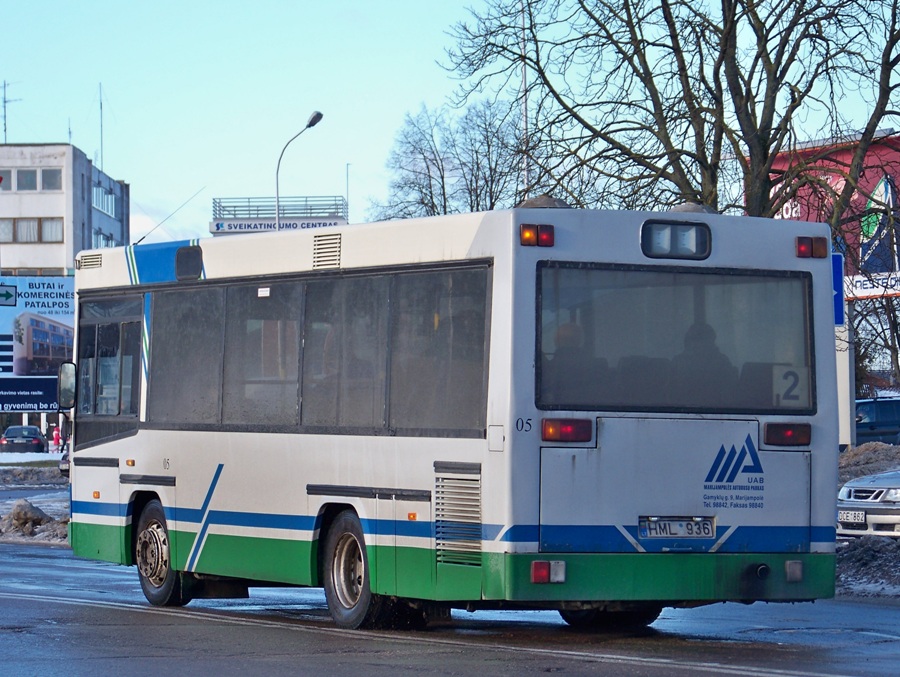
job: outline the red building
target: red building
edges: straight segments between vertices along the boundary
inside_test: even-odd
[[[845,273],[848,277],[848,295],[857,298],[880,296],[886,292],[900,294],[900,215],[896,199],[896,189],[900,176],[900,136],[891,129],[879,132],[867,153],[858,188],[853,194],[849,208],[842,217],[840,234],[835,245],[845,253]],[[832,195],[841,191],[845,185],[848,168],[857,147],[858,136],[807,144],[780,154],[773,165],[776,170],[797,169],[798,165],[803,166],[804,181],[794,198],[785,203],[778,217],[815,221],[828,221],[832,214]]]

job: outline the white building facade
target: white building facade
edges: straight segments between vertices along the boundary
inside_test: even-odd
[[[114,179],[98,169],[82,151],[70,144],[0,144],[0,274],[7,276],[63,276],[72,274],[75,254],[84,249],[123,245],[129,242],[130,189],[128,184]]]

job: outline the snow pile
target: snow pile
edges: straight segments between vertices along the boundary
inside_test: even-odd
[[[836,589],[839,594],[866,596],[885,596],[900,597],[900,539],[896,538],[866,536],[858,539],[852,539],[838,546]]]
[[[26,499],[18,499],[13,505],[9,513],[0,518],[0,536],[5,536],[4,540],[19,540],[25,538],[48,542],[65,542],[67,538],[67,530],[68,518],[60,519],[55,519]]]
[[[66,488],[67,482],[56,467],[0,466],[0,489],[34,489],[34,494],[25,499],[0,500],[0,542],[39,543],[65,545],[67,541],[69,514],[68,494],[59,491]]]
[[[889,445],[881,442],[869,442],[853,448],[841,454],[839,462],[839,480],[841,485],[850,480],[860,476],[869,475],[900,468],[900,446]]]

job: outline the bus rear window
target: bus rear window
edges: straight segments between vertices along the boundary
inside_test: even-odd
[[[809,413],[815,411],[809,310],[810,274],[760,271],[712,270],[573,265],[541,263],[538,274],[537,406],[547,409],[748,413],[782,412]]]

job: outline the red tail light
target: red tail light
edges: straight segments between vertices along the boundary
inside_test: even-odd
[[[764,430],[764,440],[766,444],[777,446],[808,446],[811,441],[811,425],[807,423],[766,423]]]
[[[796,256],[800,258],[827,258],[829,251],[829,247],[827,238],[821,237],[796,237]]]
[[[591,419],[542,419],[542,441],[573,442],[587,442],[592,439],[593,425]]]

